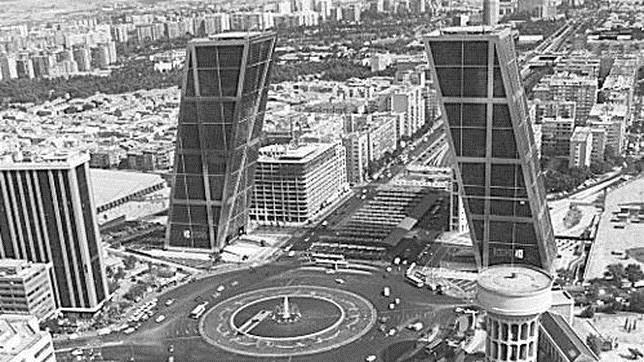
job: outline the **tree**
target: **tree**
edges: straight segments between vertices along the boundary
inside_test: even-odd
[[[596,335],[592,334],[591,334],[587,336],[586,342],[590,349],[598,356],[599,356],[602,351],[601,346],[602,348],[602,341],[600,337]]]
[[[644,273],[641,269],[640,265],[638,264],[628,264],[624,270],[626,277],[630,282],[635,283],[643,279],[644,279]]]
[[[118,267],[117,271],[113,274],[114,279],[117,280],[123,279],[125,277],[125,273],[122,267]]]
[[[623,265],[618,263],[614,264],[611,264],[607,266],[607,270],[614,279],[619,282],[626,276],[626,273]]]
[[[594,307],[591,306],[587,306],[579,315],[580,318],[593,318],[595,313]]]
[[[125,267],[126,270],[130,270],[134,268],[136,265],[136,258],[130,254],[123,259],[123,263]]]

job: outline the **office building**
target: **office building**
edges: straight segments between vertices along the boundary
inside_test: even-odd
[[[50,333],[39,329],[38,319],[33,316],[9,314],[0,314],[0,362],[20,362],[24,361],[35,362],[52,362],[56,361],[52,340]]]
[[[25,260],[15,259],[0,259],[0,314],[23,314],[32,315],[41,321],[53,316],[57,311],[54,298],[53,288],[51,283],[52,263],[32,263]]]
[[[552,227],[546,203],[544,186],[525,96],[519,73],[510,29],[492,29],[482,31],[481,27],[445,28],[425,37],[432,76],[438,86],[444,124],[447,128],[451,160],[455,160],[456,177],[470,227],[477,263],[480,268],[505,263],[534,265],[550,271],[556,252]]]
[[[338,198],[347,187],[345,151],[341,144],[325,143],[316,143],[297,146],[279,145],[272,145],[261,148],[256,170],[253,203],[251,211],[251,219],[261,224],[272,225],[301,225],[309,222],[332,202]]]
[[[570,144],[569,167],[590,167],[592,159],[592,149],[593,141],[592,139],[593,135],[589,127],[576,127],[570,139]]]
[[[24,259],[32,262],[53,264],[53,284],[56,304],[63,312],[93,313],[99,309],[108,296],[107,285],[94,204],[89,175],[89,156],[76,154],[72,155],[56,155],[33,162],[0,163],[0,241],[2,245],[0,258]]]
[[[487,336],[486,345],[486,354],[487,360],[492,362],[503,361],[536,362],[539,340],[540,316],[550,308],[552,301],[551,287],[553,282],[551,276],[546,272],[535,268],[522,266],[498,265],[484,270],[479,275],[477,282],[478,288],[476,298],[478,304],[487,312],[486,321]]]
[[[200,249],[213,251],[221,249],[225,244],[248,228],[248,214],[252,197],[252,187],[262,131],[274,47],[276,39],[276,33],[245,32],[216,34],[207,39],[193,40],[188,44],[182,91],[173,177],[171,202],[166,242],[167,247]]]
[[[500,6],[500,0],[483,0],[483,25],[493,26],[497,24],[499,20]]]

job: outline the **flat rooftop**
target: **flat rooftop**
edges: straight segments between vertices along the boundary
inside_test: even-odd
[[[32,263],[25,260],[15,259],[0,259],[0,279],[2,278],[23,279],[35,273],[40,271],[44,268],[46,268],[47,264],[41,263]]]
[[[214,44],[220,41],[232,40],[236,40],[240,41],[259,38],[267,36],[274,36],[276,33],[269,31],[250,31],[246,32],[238,31],[231,32],[227,32],[214,34],[204,38],[198,38],[190,40],[188,44],[195,44],[195,45],[212,43]]]
[[[331,143],[312,143],[295,147],[287,145],[273,145],[262,147],[260,150],[260,154],[258,161],[262,162],[279,163],[291,164],[296,163],[305,163],[310,161],[333,146]]]
[[[97,208],[111,202],[116,201],[128,196],[165,182],[161,176],[154,174],[114,170],[94,169],[90,169],[90,176],[92,188],[94,193],[95,205]]]
[[[17,357],[19,353],[31,347],[44,338],[50,338],[48,333],[38,329],[38,324],[37,320],[34,316],[22,315],[2,314],[0,317],[0,362],[12,361]]]
[[[424,35],[425,38],[437,38],[454,35],[458,36],[475,37],[485,35],[496,36],[510,34],[510,29],[502,26],[494,26],[478,25],[476,26],[448,27],[440,28]]]
[[[0,171],[5,170],[41,170],[64,169],[71,169],[85,162],[88,162],[90,158],[87,154],[79,153],[57,153],[54,154],[43,156],[33,161],[20,161],[16,162],[10,161],[0,161]]]

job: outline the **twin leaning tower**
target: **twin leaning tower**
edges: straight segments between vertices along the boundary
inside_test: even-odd
[[[459,189],[469,224],[477,266],[481,270],[477,300],[488,312],[487,356],[492,361],[536,361],[539,315],[550,307],[551,271],[556,250],[538,158],[510,30],[478,27],[442,29],[426,36],[425,41],[431,74],[437,85],[442,113]],[[248,227],[248,211],[252,197],[252,188],[259,148],[276,37],[275,32],[221,33],[209,38],[190,42],[187,49],[177,137],[169,222],[165,247],[171,249],[194,249],[218,251]]]

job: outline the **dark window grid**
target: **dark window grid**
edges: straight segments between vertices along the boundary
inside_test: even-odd
[[[71,254],[73,246],[70,246],[72,235],[69,235],[69,231],[67,225],[67,218],[69,210],[65,211],[63,205],[65,204],[63,197],[67,196],[64,188],[61,184],[61,180],[56,174],[54,177],[54,185],[56,190],[58,207],[60,213],[62,236],[66,242],[65,249],[67,256],[69,273],[65,273],[65,280],[67,279],[71,280],[71,287],[75,302],[75,306],[80,304],[80,297],[78,292],[81,288],[77,285],[76,276],[76,271],[74,268],[75,263],[73,262],[76,260]]]
[[[84,305],[89,305],[88,288],[86,284],[86,280],[87,274],[84,268],[86,260],[83,263],[83,255],[80,248],[80,242],[78,226],[75,220],[75,212],[72,204],[71,191],[70,189],[67,199],[67,205],[72,237],[70,241],[73,243],[75,256],[75,263],[78,268],[78,277],[80,284],[81,291],[84,302]],[[76,185],[71,185],[68,173],[64,172],[62,174],[65,186],[68,187],[75,187]]]

